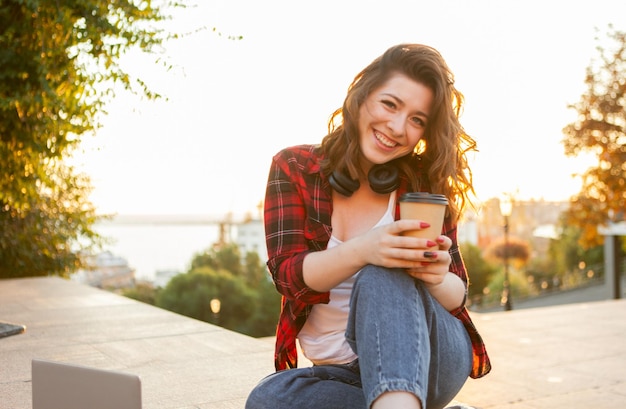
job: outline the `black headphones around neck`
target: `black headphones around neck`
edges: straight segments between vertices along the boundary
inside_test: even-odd
[[[381,164],[379,165],[374,165],[370,170],[368,174],[368,181],[370,186],[374,192],[382,194],[390,193],[398,188],[400,184],[398,167],[390,164]],[[344,196],[349,197],[360,187],[360,182],[352,178],[344,172],[335,169],[329,179],[329,183],[333,189]]]

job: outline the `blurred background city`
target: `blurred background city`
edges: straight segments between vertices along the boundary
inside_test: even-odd
[[[262,203],[271,155],[291,144],[318,143],[325,134],[329,115],[342,104],[347,86],[358,71],[391,45],[404,42],[426,43],[439,49],[449,64],[466,103],[461,120],[467,132],[477,140],[479,151],[470,157],[476,191],[475,206],[467,209],[459,226],[459,239],[472,283],[468,302],[473,310],[522,308],[529,300],[586,288],[601,289],[594,297],[620,297],[626,192],[625,27],[626,3],[615,0],[552,2],[533,0],[522,2],[464,1],[312,2],[224,0],[201,2],[184,1],[183,9],[156,2],[173,18],[158,22],[165,33],[175,36],[156,43],[152,54],[137,44],[117,56],[119,68],[151,91],[130,93],[114,69],[88,64],[99,75],[113,75],[100,83],[94,73],[95,90],[105,89],[102,105],[78,114],[89,126],[79,127],[62,113],[42,125],[37,122],[61,102],[43,106],[25,90],[27,40],[12,38],[29,25],[18,26],[16,15],[31,16],[43,27],[46,10],[58,19],[57,8],[41,5],[37,12],[18,14],[19,6],[0,8],[4,24],[4,88],[17,91],[2,95],[1,194],[0,278],[56,274],[256,336],[271,335],[280,303],[264,265],[266,258],[262,220]],[[67,69],[56,77],[44,69],[39,84],[60,81],[47,88],[62,96],[80,94],[75,82],[65,81]],[[81,48],[53,43],[46,58],[81,55]],[[102,245],[72,253],[75,244],[92,239],[90,229],[105,240]],[[80,18],[68,32],[95,35]],[[83,176],[68,179],[56,164],[63,163]],[[41,41],[63,41],[60,35],[42,37]],[[43,47],[29,49],[38,62]],[[90,188],[77,189],[84,177]]]

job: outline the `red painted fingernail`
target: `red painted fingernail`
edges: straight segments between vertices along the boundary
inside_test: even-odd
[[[427,267],[425,266],[429,266],[433,263],[427,262],[421,262],[421,265]]]
[[[427,247],[433,247],[437,246],[437,243],[434,242],[430,240],[428,240],[426,244]]]
[[[420,224],[420,228],[426,228],[430,227],[430,224],[426,222],[421,222]]]
[[[439,243],[444,243],[445,241],[445,239],[440,237],[435,240]]]
[[[424,257],[432,259],[437,258],[437,254],[436,252],[426,251],[424,253]]]

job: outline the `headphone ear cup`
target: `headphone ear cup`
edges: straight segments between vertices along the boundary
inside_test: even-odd
[[[329,182],[333,189],[344,196],[348,197],[352,195],[360,186],[359,181],[351,178],[345,174],[337,170],[335,170],[329,178]]]
[[[398,167],[388,164],[374,165],[368,174],[368,179],[371,189],[377,193],[384,194],[389,193],[397,189],[400,184]]]

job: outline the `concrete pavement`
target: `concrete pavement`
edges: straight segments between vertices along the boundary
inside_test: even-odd
[[[462,401],[487,409],[599,409],[621,407],[626,401],[626,299],[610,301],[602,301],[472,315],[474,320],[485,341],[492,360],[493,368],[491,373],[482,379],[468,381],[457,398]]]
[[[243,408],[246,396],[255,383],[272,370],[272,347],[255,339],[101,290],[58,278],[32,278],[34,279],[0,280],[0,321],[25,324],[27,328],[24,333],[0,339],[0,409],[31,409],[31,358],[39,358],[137,374],[142,378],[143,407],[147,409],[206,408],[228,409]]]
[[[30,359],[40,358],[135,373],[142,378],[144,409],[200,408],[230,409],[243,408],[246,396],[258,380],[272,371],[273,344],[266,339],[255,339],[100,290],[58,278],[0,279],[0,321],[26,325],[26,332],[0,339],[0,409],[16,409],[31,408]],[[619,407],[626,402],[626,300],[609,300],[509,311],[471,314],[487,344],[493,363],[492,373],[479,380],[468,380],[456,400],[484,409],[598,409]]]

